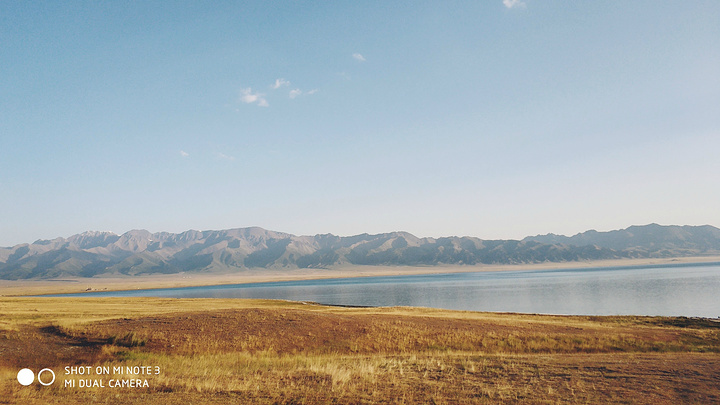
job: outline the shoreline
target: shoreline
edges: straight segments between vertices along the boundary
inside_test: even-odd
[[[4,297],[106,291],[117,291],[208,286],[288,281],[366,277],[480,272],[517,271],[529,271],[563,269],[583,269],[596,268],[697,265],[720,262],[720,256],[698,256],[692,257],[625,259],[557,263],[551,262],[527,264],[480,265],[416,266],[359,266],[353,265],[324,269],[264,269],[242,270],[234,273],[222,272],[213,272],[207,273],[197,272],[156,275],[117,277],[77,278],[65,277],[61,279],[39,280],[0,280],[0,296]]]

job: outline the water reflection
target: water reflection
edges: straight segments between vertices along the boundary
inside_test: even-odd
[[[589,315],[673,315],[715,317],[720,316],[720,264],[668,267],[620,268],[467,273],[316,280],[235,285],[94,293],[98,296],[145,296],[187,298],[259,298],[317,302],[338,305],[381,306],[420,306],[462,310]]]

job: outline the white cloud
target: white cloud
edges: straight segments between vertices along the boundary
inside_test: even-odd
[[[504,3],[505,7],[510,9],[513,8],[524,8],[526,5],[523,1],[519,0],[503,0],[503,5]]]
[[[264,97],[264,94],[258,93],[252,93],[252,88],[247,88],[245,89],[241,89],[241,95],[240,99],[243,103],[250,104],[256,103],[259,106],[264,107],[268,107],[269,105],[267,101]]]
[[[289,86],[290,84],[291,83],[283,78],[279,78],[278,80],[277,78],[274,85],[272,85],[273,90],[274,89],[278,89],[283,86]]]
[[[358,61],[363,62],[367,61],[366,60],[364,56],[362,54],[358,53],[355,53],[351,56]],[[509,0],[505,0],[503,1],[507,1]]]
[[[183,157],[188,157],[189,155],[190,154],[182,150],[180,150],[180,155]]]
[[[216,155],[219,159],[225,160],[232,161],[235,159],[233,156],[226,155],[220,152],[217,152]]]
[[[240,89],[240,102],[247,104],[255,104],[261,107],[268,107],[269,105],[264,93],[254,92],[251,87]],[[308,91],[304,91],[298,88],[296,88],[289,91],[289,98],[294,99],[299,96],[310,95],[317,93],[319,89],[315,89]],[[277,89],[284,86],[289,86],[290,82],[281,78],[276,80],[274,85],[270,88]]]
[[[309,91],[303,91],[300,89],[294,89],[289,92],[289,99],[293,99],[301,95],[311,95],[315,94],[320,90],[316,89],[313,89]]]
[[[289,98],[293,99],[302,94],[302,91],[299,89],[294,89],[289,92]]]

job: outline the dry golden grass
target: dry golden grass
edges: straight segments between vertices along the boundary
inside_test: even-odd
[[[652,317],[573,317],[483,313],[414,308],[344,308],[278,301],[192,299],[188,300],[135,298],[102,299],[4,298],[0,300],[0,403],[114,404],[127,403],[169,404],[174,403],[449,403],[710,403],[720,401],[720,324],[712,320]],[[14,379],[19,368],[61,367],[72,364],[98,366],[159,366],[160,374],[147,376],[150,388],[78,388],[79,380],[87,377],[58,375],[59,379],[76,381],[75,389],[57,385],[21,387]],[[110,373],[105,380],[123,375]]]

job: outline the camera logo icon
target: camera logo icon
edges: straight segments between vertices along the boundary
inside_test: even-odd
[[[53,384],[56,378],[55,374],[53,370],[48,368],[44,368],[37,374],[37,379],[40,384],[44,386],[48,386]],[[28,386],[33,383],[35,379],[35,375],[32,369],[24,368],[19,371],[17,375],[17,379],[20,384],[24,386]]]

